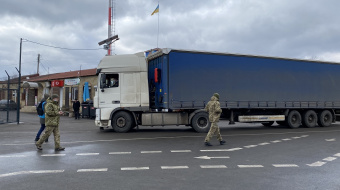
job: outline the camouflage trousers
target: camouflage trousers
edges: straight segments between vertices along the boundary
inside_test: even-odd
[[[221,134],[220,135],[220,130],[217,124],[217,122],[212,122],[211,125],[210,129],[205,139],[205,142],[209,142],[213,135],[216,134],[217,136],[217,140],[221,141],[223,140]]]
[[[57,127],[46,126],[45,131],[45,132],[37,142],[36,145],[41,146],[43,143],[52,133],[52,131],[54,135],[55,149],[60,148],[60,136],[59,129],[58,125]]]

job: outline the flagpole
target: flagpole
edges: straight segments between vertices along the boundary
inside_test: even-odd
[[[157,48],[158,48],[159,34],[159,14],[160,14],[158,10],[158,26],[157,40]],[[159,0],[158,2],[158,8],[159,10]]]

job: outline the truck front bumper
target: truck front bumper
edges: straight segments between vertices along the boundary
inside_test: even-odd
[[[111,125],[111,121],[109,120],[95,120],[95,125],[98,127],[110,127]]]
[[[101,110],[97,108],[96,111],[95,125],[98,127],[107,127],[111,126],[111,120],[101,120]]]

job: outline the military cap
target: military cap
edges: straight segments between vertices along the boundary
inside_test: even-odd
[[[212,96],[215,96],[218,100],[219,98],[220,97],[218,93],[214,93],[214,95]]]

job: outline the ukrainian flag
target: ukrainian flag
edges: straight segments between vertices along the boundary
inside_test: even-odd
[[[151,15],[152,16],[154,14],[159,12],[159,3],[158,5]]]

